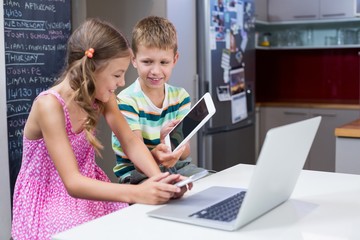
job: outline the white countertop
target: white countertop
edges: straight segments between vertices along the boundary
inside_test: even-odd
[[[351,240],[360,239],[360,175],[322,172],[303,170],[290,200],[242,228],[234,232],[230,232],[212,229],[148,217],[145,213],[160,206],[136,204],[103,217],[56,235],[52,240],[67,240],[74,239],[78,240],[123,239],[149,240],[154,239],[159,240],[164,239],[168,240],[201,239],[212,240],[253,239],[316,240]],[[233,167],[207,177],[196,182],[193,189],[185,197],[214,185],[237,187],[247,187],[254,168],[253,165],[240,164]]]

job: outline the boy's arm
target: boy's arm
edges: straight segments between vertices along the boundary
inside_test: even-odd
[[[143,139],[141,130],[132,130],[135,135],[140,139],[142,140],[140,141],[144,141]],[[138,172],[139,171],[141,173],[145,173],[140,169],[138,168],[136,164],[134,166]],[[156,163],[157,163],[158,166],[160,164],[158,163],[156,158],[155,158],[153,154],[152,154]]]

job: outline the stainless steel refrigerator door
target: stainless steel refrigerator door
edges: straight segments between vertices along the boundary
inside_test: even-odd
[[[245,125],[249,124],[248,121],[242,121],[235,123],[232,122],[232,113],[233,111],[231,101],[220,101],[217,96],[217,89],[231,85],[225,79],[227,74],[222,63],[225,50],[229,53],[229,63],[230,71],[236,69],[243,69],[245,77],[245,88],[247,109],[245,109],[249,114],[250,121],[253,122],[252,116],[255,111],[254,102],[255,72],[255,36],[253,22],[255,18],[249,17],[245,17],[246,13],[240,14],[225,7],[223,11],[218,13],[224,15],[224,19],[231,19],[229,20],[224,20],[224,26],[220,27],[214,27],[213,22],[213,17],[219,10],[214,10],[217,1],[213,0],[205,0],[201,1],[197,1],[198,27],[197,40],[198,38],[198,62],[199,84],[200,96],[206,92],[211,92],[217,112],[212,118],[207,125],[205,131],[212,129],[231,128],[236,129]],[[226,41],[222,40],[215,40],[212,33],[214,28],[223,28],[230,31],[232,24],[232,20],[240,16],[244,16],[243,25],[241,30],[237,30],[237,34],[234,35],[236,40],[236,50],[230,51],[226,45]],[[251,16],[254,10],[254,6],[252,0],[240,1],[242,8],[245,13],[246,6],[251,6],[249,11]],[[241,60],[238,59],[237,55],[242,55]],[[215,30],[216,32],[221,30]]]
[[[206,151],[203,151],[204,167],[211,170],[220,171],[222,170],[240,163],[249,164],[255,164],[255,152],[254,148],[255,136],[255,126],[251,124],[251,126],[232,131],[203,136],[203,149]]]
[[[255,161],[255,102],[254,92],[255,86],[255,46],[254,19],[252,16],[254,9],[253,0],[235,1],[244,8],[236,8],[236,11],[243,10],[243,13],[234,13],[234,9],[227,13],[228,9],[219,10],[218,2],[214,0],[201,0],[197,2],[197,13],[198,17],[197,24],[198,71],[199,79],[199,95],[201,96],[206,92],[210,92],[213,98],[217,111],[207,124],[198,135],[199,157],[199,165],[208,169],[221,170],[239,163],[249,163],[253,164]],[[231,70],[243,68],[245,76],[246,110],[248,114],[246,118],[234,123],[233,118],[232,100],[226,101],[219,101],[217,93],[217,88],[224,86],[231,86],[226,80],[225,69],[222,63],[222,59],[228,48],[225,41],[216,39],[215,43],[212,35],[214,30],[213,17],[219,11],[223,11],[225,29],[231,29],[231,19],[237,19],[238,16],[245,16],[242,20],[243,31],[246,31],[246,44],[242,45],[243,41],[244,32],[239,30],[236,37],[237,48],[229,54],[229,64]],[[240,54],[242,57],[240,62],[237,57]],[[216,34],[221,32],[219,31],[215,29]]]

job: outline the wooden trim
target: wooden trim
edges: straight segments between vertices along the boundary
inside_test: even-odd
[[[335,136],[338,137],[345,137],[360,138],[360,119],[357,120],[341,126],[335,129]]]

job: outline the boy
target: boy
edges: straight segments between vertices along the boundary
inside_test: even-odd
[[[191,163],[190,152],[190,145],[187,144],[178,151],[172,152],[164,143],[164,138],[171,128],[189,111],[191,103],[189,95],[185,89],[167,84],[170,78],[173,69],[179,57],[177,50],[177,35],[176,30],[172,23],[163,17],[151,16],[143,19],[137,23],[132,32],[132,43],[133,55],[132,64],[137,70],[139,76],[134,83],[118,94],[118,107],[122,112],[134,133],[141,138],[148,147],[162,171],[176,172],[184,176],[189,176],[202,170]],[[137,170],[131,160],[127,158],[117,138],[112,133],[112,146],[116,155],[117,163],[114,169],[114,173],[119,178],[119,183],[128,183],[135,184],[140,182],[147,178],[147,177]]]

